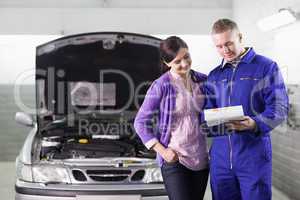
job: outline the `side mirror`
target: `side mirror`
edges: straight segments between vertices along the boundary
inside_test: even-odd
[[[28,114],[23,112],[17,112],[15,116],[15,119],[17,123],[27,126],[33,127],[34,125],[34,121],[32,117]]]

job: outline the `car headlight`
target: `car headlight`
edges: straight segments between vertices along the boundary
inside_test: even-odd
[[[39,165],[33,166],[32,170],[33,176],[33,180],[34,182],[47,183],[71,183],[70,178],[66,169],[62,167],[58,166],[45,165],[43,164],[41,165]]]
[[[143,179],[143,182],[148,183],[159,183],[163,182],[162,174],[161,173],[161,169],[159,168],[148,168],[147,170],[146,168],[146,172],[145,175]]]
[[[32,182],[33,181],[32,176],[32,169],[31,165],[27,165],[20,162],[17,162],[16,169],[16,178],[20,180],[28,182]]]

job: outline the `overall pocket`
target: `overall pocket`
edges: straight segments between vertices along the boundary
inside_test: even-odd
[[[271,161],[272,159],[272,148],[271,141],[270,137],[264,137],[262,138],[263,142],[264,152],[264,157],[267,161]]]

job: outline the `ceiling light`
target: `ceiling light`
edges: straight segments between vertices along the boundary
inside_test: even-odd
[[[297,20],[296,15],[297,14],[290,9],[283,8],[285,9],[280,9],[278,13],[275,14],[264,18],[258,21],[257,26],[263,31],[267,31],[275,29],[285,25],[291,24]]]

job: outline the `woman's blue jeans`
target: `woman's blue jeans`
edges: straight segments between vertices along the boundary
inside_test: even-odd
[[[164,162],[161,168],[162,174],[164,181],[165,186],[170,200],[203,200],[207,184],[209,171],[208,169],[198,171],[194,171],[187,168],[181,164],[178,161],[174,163],[168,163]]]

